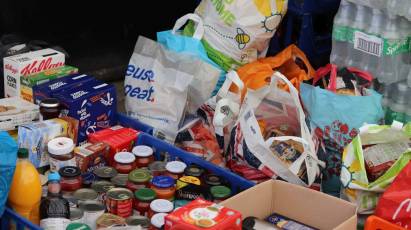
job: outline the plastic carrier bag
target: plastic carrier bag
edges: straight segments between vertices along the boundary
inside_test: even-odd
[[[4,131],[0,131],[0,218],[4,211],[11,183],[16,165],[17,157],[17,152],[18,148],[17,144],[8,133]]]

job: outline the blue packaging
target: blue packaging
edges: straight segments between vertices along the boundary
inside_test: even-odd
[[[73,118],[79,120],[78,137],[78,144],[84,144],[87,140],[88,134],[110,127],[115,125],[116,103],[117,103],[116,96],[116,91],[114,86],[106,83],[91,82],[91,84],[83,85],[82,87],[78,87],[65,90],[55,94],[54,97],[60,100],[63,108],[62,110],[62,114]]]
[[[8,133],[4,131],[0,131],[0,189],[0,218],[4,211],[9,191],[12,181],[17,159],[17,152],[18,148],[17,144],[13,139]]]
[[[36,104],[40,104],[40,101],[46,98],[54,97],[54,94],[58,93],[63,90],[70,89],[70,88],[77,87],[84,84],[91,84],[92,81],[97,81],[95,78],[89,75],[83,74],[73,74],[75,75],[71,75],[53,80],[33,87],[33,91],[34,103]]]

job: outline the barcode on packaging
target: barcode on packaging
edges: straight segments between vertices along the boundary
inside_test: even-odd
[[[355,31],[354,38],[354,48],[363,52],[376,56],[381,57],[381,56],[383,49],[383,40],[380,38],[376,36],[370,35],[359,31]]]

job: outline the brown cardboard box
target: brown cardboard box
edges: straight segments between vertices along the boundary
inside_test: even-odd
[[[357,223],[356,206],[346,201],[309,189],[278,180],[270,180],[253,187],[226,200],[220,203],[221,205],[241,212],[243,218],[250,216],[264,219],[272,213],[276,213],[300,222],[309,226],[321,229],[325,229],[348,230],[357,228]]]

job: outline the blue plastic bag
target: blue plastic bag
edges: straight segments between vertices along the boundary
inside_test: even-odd
[[[178,53],[184,53],[189,54],[195,56],[221,70],[221,74],[220,75],[216,86],[212,93],[211,97],[212,96],[216,95],[218,91],[221,87],[225,80],[226,72],[209,58],[203,45],[201,39],[204,33],[204,30],[201,18],[195,14],[187,14],[176,21],[176,23],[173,30],[163,31],[157,33],[157,41],[168,49]],[[194,32],[193,37],[190,37],[182,35],[177,30],[181,28],[189,20],[194,21],[197,25],[196,31]]]
[[[12,181],[17,159],[17,152],[18,148],[17,144],[14,140],[8,133],[4,131],[0,131],[0,218],[4,211],[10,187]]]
[[[343,149],[359,133],[359,129],[364,123],[373,124],[378,124],[382,119],[384,115],[381,103],[382,96],[373,90],[369,90],[369,96],[354,96],[337,94],[328,90],[306,84],[301,84],[300,89],[301,98],[305,108],[308,113],[312,132],[322,141],[323,146],[319,148],[318,157],[327,164],[322,173],[322,188],[323,192],[339,197],[341,185],[339,177],[341,168],[341,157]]]

